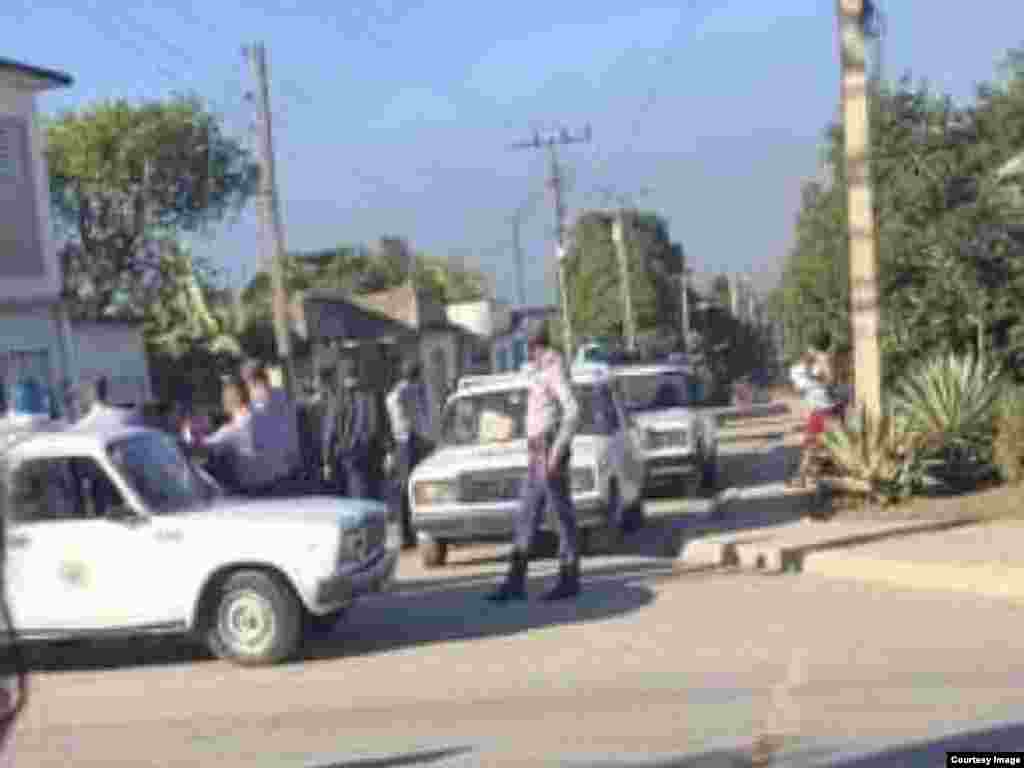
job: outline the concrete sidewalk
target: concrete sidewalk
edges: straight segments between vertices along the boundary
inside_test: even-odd
[[[876,542],[841,550],[811,552],[803,561],[803,571],[830,578],[878,583],[913,589],[939,590],[1024,601],[1024,524],[1007,522],[968,525],[935,533],[927,533]]]

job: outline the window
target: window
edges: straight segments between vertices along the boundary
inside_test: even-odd
[[[123,498],[101,467],[91,458],[29,459],[14,467],[10,476],[11,517],[14,521],[28,523],[52,521],[93,519],[106,516],[112,508],[124,505]]]
[[[576,386],[575,390],[580,408],[580,426],[579,433],[585,435],[612,435],[620,429],[620,422],[614,399],[610,389],[604,385]]]
[[[461,446],[492,444],[524,439],[525,433],[526,389],[515,389],[504,391],[458,397],[446,407],[442,420],[442,440],[446,445]]]
[[[134,490],[143,500],[151,513],[174,513],[193,508],[212,498],[212,490],[202,479],[182,453],[173,437],[160,433],[146,433],[119,440],[111,445],[108,452],[113,462]]]
[[[55,397],[51,387],[51,369],[48,349],[30,349],[12,351],[5,353],[0,352],[0,386],[3,390],[0,400],[5,406],[15,412],[27,414],[48,414],[56,417],[60,416],[59,398]]]
[[[17,181],[17,172],[16,153],[14,133],[10,124],[0,124],[0,181]]]
[[[691,382],[687,374],[681,373],[661,373],[645,375],[634,375],[624,376],[619,379],[621,391],[627,410],[634,411],[662,410],[672,408],[685,407],[691,404]]]

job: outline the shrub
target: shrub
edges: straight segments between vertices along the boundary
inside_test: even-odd
[[[840,475],[833,483],[840,490],[864,498],[874,503],[889,504],[906,498],[922,488],[923,472],[915,433],[908,430],[906,421],[887,407],[878,419],[872,419],[863,408],[844,423],[833,427],[824,434],[823,444]]]
[[[948,354],[932,358],[897,385],[894,405],[897,411],[906,421],[906,429],[913,434],[922,456],[928,459],[929,473],[957,489],[972,488],[992,475],[992,445],[997,407],[1005,386],[1000,368],[984,356]]]
[[[1017,485],[1024,481],[1024,388],[1009,389],[1000,400],[996,416],[995,438],[993,448],[994,460],[1003,479],[1010,484]]]

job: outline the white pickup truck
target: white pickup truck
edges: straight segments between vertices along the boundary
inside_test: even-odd
[[[55,426],[8,438],[0,449],[0,470],[6,473],[8,532],[7,586],[12,618],[26,640],[75,639],[117,634],[189,633],[206,643],[216,655],[245,666],[285,661],[297,653],[308,630],[333,625],[357,597],[384,589],[394,574],[398,554],[387,547],[387,509],[375,501],[319,496],[285,499],[245,499],[229,497],[185,456],[171,436],[150,429],[123,427],[90,429]]]

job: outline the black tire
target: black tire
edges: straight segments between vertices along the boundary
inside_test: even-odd
[[[418,544],[422,563],[425,568],[435,568],[442,567],[446,564],[448,552],[448,544],[447,542],[427,537],[422,537]]]
[[[644,498],[641,494],[629,507],[624,510],[622,524],[622,529],[625,534],[633,533],[643,528],[646,522]]]
[[[700,490],[704,492],[713,492],[716,490],[718,481],[718,469],[716,456],[702,457],[700,476]]]
[[[328,635],[332,633],[334,629],[346,616],[348,609],[346,608],[325,615],[307,614],[307,622],[308,632],[314,635]]]
[[[217,657],[244,666],[262,666],[280,663],[293,657],[300,648],[303,638],[303,610],[297,598],[287,585],[276,575],[261,570],[245,570],[231,574],[213,594],[209,610],[208,646]]]

